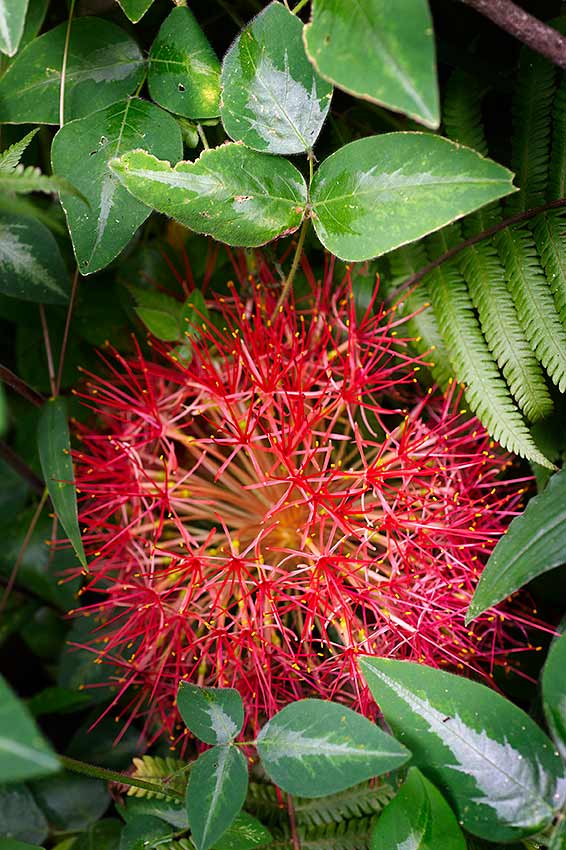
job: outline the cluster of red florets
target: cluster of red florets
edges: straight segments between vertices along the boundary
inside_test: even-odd
[[[85,590],[101,597],[81,610],[93,615],[92,648],[109,667],[109,677],[131,716],[143,714],[173,735],[177,717],[173,708],[179,679],[239,689],[252,727],[291,700],[310,694],[343,701],[368,712],[371,700],[356,669],[358,652],[415,659],[434,665],[489,671],[502,653],[506,621],[492,611],[467,628],[463,618],[486,558],[517,507],[518,494],[499,480],[508,459],[492,445],[478,421],[453,412],[454,397],[420,390],[414,376],[420,365],[397,334],[395,314],[370,310],[358,317],[348,279],[336,285],[331,264],[321,284],[312,280],[308,307],[290,303],[273,313],[276,300],[266,285],[208,300],[215,322],[200,320],[191,330],[194,352],[188,364],[163,351],[154,358],[112,356],[105,377],[90,378],[84,393],[97,413],[97,429],[81,432],[83,447],[76,457],[81,519],[91,560]]]

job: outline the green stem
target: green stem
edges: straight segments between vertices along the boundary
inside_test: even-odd
[[[66,72],[69,48],[72,22],[76,0],[71,0],[66,32],[61,70],[60,94],[59,103],[59,119],[60,127],[62,127],[64,123],[64,108],[65,88]]]
[[[299,0],[299,1],[296,6],[292,9],[292,14],[296,15],[297,14],[306,6],[309,1],[310,0]]]
[[[287,277],[276,306],[271,317],[272,322],[286,301],[290,291],[297,272],[302,254],[304,243],[310,220],[309,216],[305,216],[301,228],[291,268]]]
[[[93,765],[62,755],[57,755],[62,766],[71,771],[95,778],[139,788],[157,793],[169,798],[184,801],[184,794],[171,788],[167,788],[162,784],[153,783],[145,780],[132,777],[122,773]]]
[[[204,150],[211,150],[203,128],[199,122],[196,126],[197,132],[202,143]]]

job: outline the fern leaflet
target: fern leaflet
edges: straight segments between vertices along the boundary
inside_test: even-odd
[[[556,307],[563,325],[566,326],[566,214],[565,210],[545,212],[536,218],[533,227],[533,231],[537,248],[548,283],[554,296]]]
[[[164,789],[170,789],[184,793],[187,782],[187,774],[188,764],[172,757],[161,758],[163,757],[145,755],[145,756],[133,759],[134,770],[132,774],[134,778],[153,780],[159,780],[158,784],[163,785]],[[165,799],[167,795],[136,787],[130,786],[127,792],[128,796],[143,797],[149,799]]]
[[[0,153],[0,173],[12,172],[20,162],[22,156],[36,134],[40,128],[35,128],[22,139],[9,147]]]
[[[550,200],[559,199],[566,196],[566,75],[562,74],[562,79],[555,98],[553,113],[553,124],[552,147],[548,185],[548,196]]]
[[[338,823],[327,824],[321,827],[299,828],[297,829],[301,850],[368,850],[370,844],[372,831],[376,821],[376,817],[364,817]],[[293,844],[286,830],[281,830],[273,842],[268,845],[269,850],[293,850]]]
[[[67,180],[61,177],[49,176],[42,174],[39,168],[32,166],[25,167],[19,164],[11,170],[0,169],[0,192],[12,192],[20,194],[26,194],[32,192],[38,192],[51,193],[63,191],[79,196],[86,202],[84,196]]]

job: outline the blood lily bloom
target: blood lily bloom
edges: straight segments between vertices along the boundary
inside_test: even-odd
[[[330,267],[322,284],[313,283],[309,307],[290,304],[274,312],[275,298],[260,284],[247,298],[233,294],[208,301],[218,320],[199,320],[190,363],[175,359],[175,352],[159,352],[156,358],[111,356],[106,378],[90,377],[84,394],[98,415],[98,431],[82,430],[83,447],[76,457],[81,519],[91,560],[85,590],[91,602],[81,611],[93,614],[92,649],[107,663],[119,697],[133,688],[129,716],[142,714],[175,735],[175,693],[181,677],[202,684],[237,687],[244,699],[252,727],[289,701],[309,694],[341,700],[370,713],[372,702],[357,672],[357,653],[369,653],[487,672],[515,647],[503,615],[488,613],[469,629],[463,618],[486,558],[516,510],[519,496],[499,479],[509,459],[494,449],[478,421],[453,412],[453,398],[419,390],[414,373],[421,366],[399,338],[395,312],[357,315],[348,279],[337,287]]]

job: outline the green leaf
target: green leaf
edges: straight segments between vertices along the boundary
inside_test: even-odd
[[[213,118],[219,116],[220,82],[220,63],[214,51],[190,10],[181,6],[172,10],[160,28],[150,50],[148,65],[148,83],[150,95],[154,101],[175,114],[194,119]]]
[[[0,842],[0,850],[43,850],[43,848],[16,840],[12,839],[3,840],[3,838]]]
[[[13,171],[19,163],[23,154],[35,136],[39,132],[39,128],[35,128],[27,134],[20,140],[1,152],[0,157],[0,173]]]
[[[193,840],[197,850],[207,850],[217,842],[230,826],[240,811],[245,801],[248,783],[248,769],[245,757],[234,745],[216,746],[200,755],[194,764],[190,774],[186,797],[188,818]]]
[[[316,73],[306,55],[302,39],[303,26],[301,20],[278,2],[272,2],[242,31],[223,59],[221,116],[226,131],[234,140],[244,142],[248,147],[264,152],[283,154],[303,153],[312,148],[319,134],[329,109],[333,88]]]
[[[163,800],[152,797],[138,797],[128,796],[125,802],[125,808],[121,810],[121,814],[127,822],[136,818],[140,815],[147,815],[158,818],[173,826],[178,830],[188,830],[188,820],[185,803],[171,799]]]
[[[262,846],[271,842],[272,836],[268,829],[254,817],[243,810],[236,818],[231,825],[214,844],[214,850],[251,850],[253,848]]]
[[[183,154],[181,131],[176,121],[167,113],[152,104],[136,98],[130,98],[118,102],[85,118],[66,123],[55,136],[52,147],[53,172],[67,179],[83,193],[88,203],[62,192],[61,202],[65,211],[78,264],[82,274],[92,273],[104,267],[117,256],[151,212],[151,208],[131,195],[120,183],[108,166],[109,160],[141,145],[161,157],[176,162]]]
[[[288,705],[274,716],[262,729],[257,739],[256,745],[264,768],[274,783],[287,792],[308,797],[321,797],[353,786],[365,780],[397,768],[408,760],[410,754],[404,747],[360,714],[335,703],[316,699],[303,699]]]
[[[29,3],[22,38],[20,42],[20,50],[28,44],[37,35],[43,24],[47,11],[50,0],[29,0]]]
[[[454,814],[438,790],[417,769],[412,767],[405,782],[396,796],[380,816],[372,835],[371,850],[403,850],[407,848],[413,850],[466,850],[466,842]]]
[[[119,846],[119,850],[149,850],[157,844],[163,844],[165,839],[173,835],[175,831],[175,829],[157,818],[146,815],[140,815],[130,821],[128,821],[123,829]]]
[[[549,730],[564,760],[566,761],[566,683],[564,673],[566,669],[566,634],[564,634],[551,645],[542,673],[542,687],[543,707]]]
[[[174,218],[198,233],[205,233],[229,245],[255,247],[298,229],[304,215],[307,199],[306,183],[300,172],[286,160],[254,152],[240,144],[230,143],[215,149],[204,151],[195,162],[180,162],[174,167],[142,151],[130,152],[109,164],[128,190],[137,198],[151,204],[159,211]]]
[[[17,52],[23,33],[26,14],[28,6],[28,0],[4,0],[0,4],[0,51],[8,56],[12,56]]]
[[[486,565],[467,612],[467,623],[517,590],[537,576],[566,562],[566,469],[553,475],[544,491],[530,500],[524,512],[513,519],[506,534],[499,540]]]
[[[66,121],[87,115],[131,94],[144,78],[144,61],[138,45],[125,31],[108,21],[86,15],[75,20],[72,27],[65,82],[64,116]],[[62,60],[67,26],[65,22],[32,41],[21,51],[0,80],[0,121],[8,123],[37,123],[58,124]]]
[[[237,690],[232,688],[199,687],[183,680],[179,685],[177,700],[177,706],[183,720],[191,732],[200,740],[210,745],[227,744],[234,740],[241,731],[244,720],[244,712],[242,700]]]
[[[159,339],[165,341],[173,341],[179,339],[182,331],[181,316],[182,306],[180,302],[161,292],[136,286],[127,287],[137,303],[136,313],[151,333]]]
[[[122,830],[122,825],[120,821],[108,818],[99,821],[93,824],[84,832],[77,837],[72,846],[72,850],[118,850],[120,843],[120,838]]]
[[[28,703],[28,708],[36,718],[42,716],[52,714],[63,714],[76,711],[83,708],[90,703],[88,695],[83,692],[79,692],[73,691],[56,686],[51,686],[40,691],[31,698]]]
[[[481,156],[474,151],[433,134],[403,132],[368,137],[346,145],[326,159],[315,174],[311,192],[314,225],[319,238],[327,249],[341,258],[352,261],[363,260],[380,255],[438,229],[489,202],[513,192],[512,173],[505,168]]]
[[[34,781],[30,786],[37,803],[46,815],[50,824],[58,830],[66,832],[82,831],[92,825],[103,816],[110,802],[110,797],[105,783],[100,780],[67,772],[61,772],[56,776]]]
[[[64,398],[49,399],[42,409],[38,425],[38,447],[43,476],[55,511],[82,565],[86,566],[86,559],[79,529],[76,493],[73,466],[70,450],[70,439],[67,406]]]
[[[39,808],[27,786],[23,784],[0,785],[0,848],[3,840],[9,838],[34,844],[40,844],[47,838],[49,829],[47,821],[43,813]]]
[[[69,297],[69,280],[56,240],[44,224],[27,216],[0,214],[0,293],[15,298],[47,304],[65,304]]]
[[[118,0],[119,4],[127,16],[133,23],[137,23],[143,16],[153,3],[153,0]]]
[[[431,18],[427,0],[405,0],[401,11],[396,0],[313,0],[311,23],[305,27],[305,41],[308,54],[318,71],[326,78],[347,92],[409,115],[425,125],[436,128],[440,122],[438,88],[436,77],[434,40]]]
[[[415,663],[363,656],[360,660],[360,669],[394,734],[408,746],[413,755],[413,764],[444,793],[456,812],[460,824],[472,834],[494,841],[511,841],[539,831],[549,824],[561,803],[562,766],[551,742],[530,717],[499,694],[478,683]]]
[[[57,676],[57,686],[72,691],[78,691],[89,697],[90,702],[95,704],[108,701],[116,695],[116,685],[111,685],[119,679],[119,669],[110,663],[94,664],[95,656],[91,650],[78,647],[97,646],[96,640],[104,641],[105,634],[100,622],[91,617],[81,616],[75,619],[67,636],[66,644],[60,658]],[[80,740],[81,750],[67,753],[84,761],[85,747],[96,746],[97,731],[102,724],[98,724],[88,735],[85,731]]]
[[[3,677],[0,675],[0,781],[17,782],[39,776],[55,773],[60,769],[57,757],[38,729],[28,710],[18,699]]]
[[[66,178],[45,175],[35,166],[25,167],[21,165],[7,172],[0,171],[0,192],[7,193],[27,194],[33,192],[55,193],[64,191],[73,195],[80,197],[85,201],[84,197]]]

